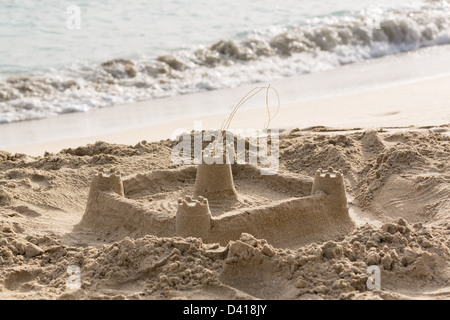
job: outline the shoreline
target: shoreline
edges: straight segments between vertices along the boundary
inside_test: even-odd
[[[273,80],[270,85],[279,91],[281,107],[277,118],[272,123],[271,127],[282,129],[297,127],[301,129],[318,126],[341,128],[360,128],[426,126],[448,124],[450,117],[450,94],[448,90],[450,83],[450,45],[432,47],[347,65],[326,71]],[[192,130],[196,120],[202,120],[205,129],[214,129],[220,126],[230,107],[236,103],[250,90],[264,83],[248,85],[236,88],[208,91],[102,108],[85,113],[70,113],[42,119],[0,125],[0,150],[41,156],[45,151],[57,152],[64,148],[75,147],[102,140],[110,143],[135,144],[141,140],[154,141],[169,138],[174,130],[180,128]],[[267,119],[267,113],[264,106],[264,97],[261,93],[246,104],[233,120],[233,128],[261,128]],[[272,95],[271,105],[276,101]]]
[[[450,93],[446,88],[450,87],[450,76],[440,77],[387,87],[308,100],[291,103],[282,104],[276,118],[272,120],[270,128],[282,129],[322,127],[345,129],[360,129],[429,127],[445,125],[449,125],[450,113]],[[99,134],[92,134],[88,136],[36,143],[1,147],[1,150],[12,153],[23,153],[33,156],[42,155],[46,152],[56,153],[65,148],[72,148],[101,141],[119,144],[133,145],[143,140],[151,142],[171,138],[174,131],[181,128],[189,131],[194,129],[195,121],[202,121],[202,129],[218,129],[227,115],[223,113],[214,115],[194,117],[170,122]],[[239,111],[234,118],[230,129],[262,128],[267,118],[266,108],[256,108]]]

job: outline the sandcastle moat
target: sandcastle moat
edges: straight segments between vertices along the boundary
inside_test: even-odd
[[[343,176],[341,172],[329,168],[325,170],[318,169],[314,178],[293,174],[280,173],[272,175],[261,175],[258,166],[247,164],[230,164],[226,159],[221,163],[202,163],[198,165],[186,165],[178,169],[154,171],[126,177],[115,171],[97,173],[92,180],[86,210],[80,225],[86,227],[93,228],[99,237],[120,238],[127,236],[138,237],[150,234],[162,237],[197,237],[208,243],[219,243],[224,246],[230,241],[238,239],[242,233],[248,233],[258,238],[263,238],[274,245],[294,246],[349,231],[355,225],[349,216]]]

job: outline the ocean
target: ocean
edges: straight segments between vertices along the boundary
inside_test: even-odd
[[[95,1],[10,0],[0,2],[0,124],[51,117],[62,113],[83,112],[116,105],[204,91],[236,87],[253,83],[268,82],[281,78],[323,71],[358,62],[432,46],[450,44],[450,5],[445,1],[354,0],[336,1],[291,0],[282,1],[262,0],[258,1],[242,0],[215,1],[197,0],[177,0],[155,1],[136,0],[122,1],[115,0]]]

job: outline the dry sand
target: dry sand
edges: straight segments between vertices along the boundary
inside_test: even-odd
[[[438,127],[398,129],[337,131],[320,128],[307,130],[293,129],[280,134],[280,178],[269,185],[233,170],[236,191],[246,199],[246,206],[268,207],[281,199],[300,195],[288,187],[290,176],[314,177],[316,169],[332,167],[343,171],[353,226],[336,232],[323,231],[312,235],[288,232],[267,240],[244,232],[228,243],[206,243],[197,238],[166,237],[138,233],[142,226],[133,225],[132,217],[106,221],[102,227],[90,222],[81,223],[88,199],[90,183],[97,169],[118,170],[127,182],[125,196],[162,214],[176,211],[177,198],[194,190],[195,167],[173,164],[170,156],[174,141],[140,142],[135,145],[120,145],[101,142],[35,157],[23,154],[0,153],[0,298],[15,299],[272,299],[413,299],[418,298],[441,299],[450,297],[450,126],[442,125]],[[368,290],[366,283],[368,278],[367,269],[372,264],[381,268],[381,290]],[[67,289],[68,269],[72,264],[80,267],[81,289],[72,290]],[[263,227],[269,230],[279,222],[275,219]],[[319,231],[321,222],[313,220],[311,228]],[[146,178],[146,174],[160,178],[153,181]]]

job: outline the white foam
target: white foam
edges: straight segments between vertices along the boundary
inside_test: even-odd
[[[347,64],[402,52],[416,50],[422,47],[450,44],[450,8],[446,2],[428,2],[395,10],[377,8],[346,16],[331,16],[313,19],[305,25],[287,28],[271,28],[266,32],[259,32],[241,41],[222,41],[207,47],[198,47],[182,50],[160,57],[132,60],[120,59],[106,62],[101,65],[73,67],[63,70],[0,82],[0,123],[34,119],[70,112],[85,112],[96,108],[208,90],[236,87],[247,83],[268,82],[277,78],[326,70]]]

